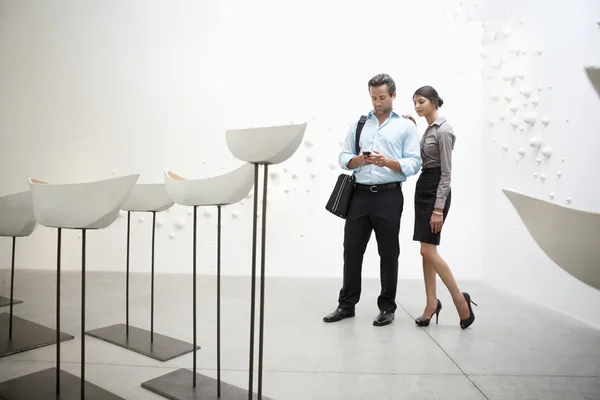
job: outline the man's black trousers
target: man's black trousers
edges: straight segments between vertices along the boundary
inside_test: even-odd
[[[363,257],[373,230],[374,230],[380,257],[380,270],[381,292],[377,302],[380,311],[395,312],[396,308],[396,295],[398,275],[398,263],[400,251],[399,240],[400,221],[403,209],[404,199],[401,184],[399,183],[393,188],[380,188],[358,185],[353,195],[346,218],[344,236],[344,268],[343,285],[339,295],[339,308],[353,310],[360,299]]]

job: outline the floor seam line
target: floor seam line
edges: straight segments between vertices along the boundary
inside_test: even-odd
[[[431,335],[426,329],[421,328],[422,331],[437,345],[452,362],[461,372],[469,381],[481,394],[486,400],[490,400],[486,395],[470,377],[470,376],[463,371],[463,370],[456,362],[446,351]],[[402,304],[398,303],[403,310],[414,320],[415,319]]]

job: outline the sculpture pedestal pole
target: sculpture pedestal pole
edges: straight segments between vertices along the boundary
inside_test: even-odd
[[[146,356],[163,362],[173,359],[193,351],[197,346],[184,341],[159,334],[154,332],[154,262],[155,246],[156,212],[152,212],[152,235],[151,258],[151,290],[150,313],[150,331],[129,325],[129,273],[130,239],[130,229],[131,211],[128,211],[127,222],[127,255],[126,278],[126,324],[117,324],[93,330],[87,332],[88,335]]]
[[[251,317],[250,338],[250,350],[249,389],[247,390],[221,381],[220,349],[221,345],[220,335],[221,279],[221,205],[218,206],[218,219],[217,236],[218,240],[217,253],[217,379],[197,373],[196,352],[194,350],[193,367],[192,371],[182,368],[143,383],[142,387],[167,398],[171,400],[252,400],[256,394],[252,392],[254,353],[254,346],[256,290],[256,266],[258,195],[258,189],[259,164],[254,165],[254,191],[252,271]],[[267,180],[265,179],[262,220],[263,233],[261,268],[260,296],[261,302],[260,307],[258,391],[258,400],[273,400],[262,395],[262,369],[264,312],[264,270],[265,260],[264,256],[265,242]],[[197,226],[197,206],[194,206],[193,268],[193,325],[194,345],[196,340],[196,326],[197,322],[196,311],[196,267],[197,263],[196,248]],[[267,166],[265,165],[264,177],[267,177]]]
[[[60,340],[57,344],[57,366],[0,383],[0,398],[4,400],[29,400],[33,399],[40,400],[83,400],[87,399],[102,400],[124,400],[123,398],[107,391],[96,385],[85,380],[85,311],[86,289],[86,229],[82,229],[82,261],[81,294],[81,343],[80,378],[60,369]],[[56,332],[60,332],[60,281],[61,259],[61,227],[58,232],[57,277],[57,328]]]
[[[10,307],[9,313],[4,313],[0,314],[0,357],[3,357],[50,345],[63,341],[73,339],[72,335],[60,332],[59,326],[56,331],[46,327],[15,316],[13,314],[13,305],[22,302],[14,300],[14,288],[16,245],[16,237],[13,237],[12,244],[10,291],[10,297],[7,303]]]

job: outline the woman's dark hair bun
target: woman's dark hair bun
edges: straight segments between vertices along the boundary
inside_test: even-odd
[[[416,91],[413,96],[413,97],[416,95],[420,95],[426,98],[437,106],[438,108],[442,106],[444,102],[443,101],[439,96],[438,93],[433,87],[429,86],[423,86],[416,90]]]

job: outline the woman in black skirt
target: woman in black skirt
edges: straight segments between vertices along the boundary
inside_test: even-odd
[[[451,182],[452,152],[456,138],[451,127],[444,117],[438,116],[438,110],[443,103],[436,90],[430,86],[425,86],[418,89],[413,96],[414,108],[418,115],[426,118],[428,125],[421,140],[422,171],[416,184],[415,197],[415,220],[413,240],[420,242],[427,302],[424,313],[414,321],[418,326],[428,326],[434,314],[437,322],[442,305],[436,294],[436,273],[451,293],[460,318],[460,326],[464,329],[471,325],[475,318],[471,306],[472,302],[468,293],[461,292],[448,265],[436,250],[440,242],[441,230],[449,211],[451,200]]]

